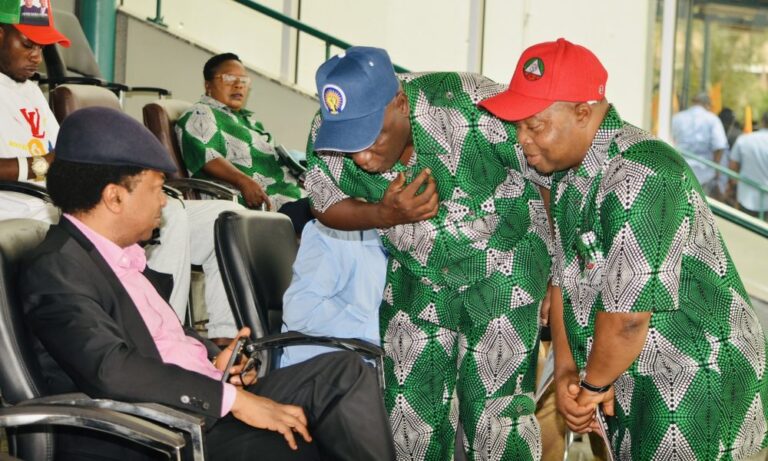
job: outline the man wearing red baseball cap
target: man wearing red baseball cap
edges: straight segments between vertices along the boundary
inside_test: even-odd
[[[54,160],[53,152],[59,127],[46,99],[36,83],[30,80],[42,61],[42,46],[57,43],[69,47],[70,41],[54,27],[51,8],[47,14],[22,11],[20,0],[0,0],[0,180],[36,181],[42,185],[50,163]],[[58,218],[58,211],[53,207],[34,198],[12,193],[0,193],[0,219],[27,217],[51,222]]]
[[[479,104],[498,117],[516,122],[518,139],[528,163],[542,173],[551,173],[552,189],[551,215],[555,233],[551,322],[555,350],[558,407],[571,429],[581,432],[598,429],[595,411],[599,406],[608,417],[608,437],[617,458],[629,460],[703,459],[745,459],[758,453],[765,460],[768,383],[766,379],[766,340],[748,297],[714,223],[714,219],[694,174],[673,147],[622,120],[615,108],[605,100],[606,71],[592,51],[561,39],[529,47],[521,56],[507,91]]]

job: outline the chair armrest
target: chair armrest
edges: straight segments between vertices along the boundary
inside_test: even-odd
[[[370,358],[375,359],[383,356],[383,350],[381,347],[360,339],[350,338],[341,338],[325,336],[312,336],[296,331],[289,331],[283,333],[261,337],[252,341],[245,349],[248,354],[266,349],[270,349],[301,345],[320,345],[355,352]]]
[[[303,180],[306,174],[307,168],[304,166],[293,157],[283,145],[276,145],[275,149],[280,159],[292,173],[297,179]]]
[[[0,180],[0,190],[20,193],[32,196],[48,203],[53,203],[45,187],[30,183],[19,181],[10,181]]]
[[[180,461],[182,451],[185,445],[184,436],[136,417],[104,409],[73,406],[28,404],[9,407],[0,409],[0,427],[18,427],[30,425],[46,425],[79,427],[109,433],[143,445],[158,451],[172,454],[172,458]]]
[[[211,181],[193,178],[173,178],[165,180],[165,184],[168,186],[183,192],[192,190],[205,193],[214,196],[218,199],[236,201],[240,194],[239,191],[230,187]]]
[[[104,86],[105,81],[94,77],[72,76],[67,76],[63,77],[47,77],[43,78],[41,77],[38,83],[41,85],[49,85],[51,88],[62,84],[78,84],[87,85]]]
[[[193,457],[195,461],[204,459],[204,440],[205,418],[163,405],[155,403],[134,403],[105,399],[93,399],[82,393],[67,393],[41,397],[24,401],[17,404],[22,406],[37,405],[57,405],[79,407],[98,408],[131,415],[167,426],[184,432],[188,434],[193,453]]]
[[[384,371],[384,353],[381,347],[360,339],[350,338],[342,338],[323,336],[311,336],[295,331],[289,331],[278,334],[270,335],[255,339],[245,348],[248,355],[252,357],[265,349],[273,349],[299,345],[321,345],[354,352],[375,361],[377,372],[377,379],[382,390],[385,382]]]
[[[128,92],[143,92],[156,93],[160,96],[166,97],[170,97],[172,95],[171,91],[166,89],[157,87],[137,86],[133,86],[127,89]]]

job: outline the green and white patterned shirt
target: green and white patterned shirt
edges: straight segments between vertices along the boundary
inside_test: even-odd
[[[723,242],[698,182],[687,164],[672,147],[622,120],[611,106],[581,166],[552,176],[552,210],[555,232],[555,259],[553,263],[553,282],[562,288],[566,331],[577,367],[584,370],[593,340],[596,312],[652,312],[649,332],[640,356],[615,383],[617,419],[610,424],[614,448],[621,459],[644,460],[692,459],[705,460],[741,458],[766,446],[766,411],[768,403],[768,382],[765,377],[766,339],[740,279]]]
[[[375,203],[381,200],[389,184],[399,172],[415,178],[422,169],[429,168],[436,181],[440,203],[437,216],[428,220],[378,230],[386,247],[394,260],[392,270],[403,267],[416,278],[438,290],[443,287],[461,289],[500,271],[519,287],[514,302],[525,305],[543,297],[550,269],[550,257],[548,253],[549,231],[546,213],[537,187],[525,178],[536,175],[527,165],[521,150],[516,145],[516,132],[513,124],[505,122],[476,107],[479,101],[503,91],[505,87],[479,75],[447,72],[399,75],[409,102],[414,151],[408,165],[396,164],[389,172],[369,173],[357,167],[347,154],[323,152],[320,156],[311,147],[320,119],[319,114],[313,123],[308,150],[309,169],[305,184],[314,207],[322,212],[345,198],[354,197]],[[457,325],[456,314],[441,308],[432,315],[432,322],[451,328]]]
[[[282,165],[271,141],[271,135],[265,131],[261,123],[253,119],[253,113],[245,109],[234,111],[224,104],[208,96],[203,96],[200,101],[193,105],[179,120],[175,127],[185,164],[191,176],[195,178],[212,179],[202,170],[205,164],[218,158],[225,158],[239,170],[259,183],[269,196],[274,210],[277,210],[284,204],[305,196],[304,192],[286,167]],[[240,203],[245,204],[241,196]]]

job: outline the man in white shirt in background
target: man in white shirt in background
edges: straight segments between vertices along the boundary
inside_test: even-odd
[[[768,186],[768,112],[764,112],[761,119],[761,129],[756,132],[741,135],[736,141],[732,149],[729,168],[734,171],[740,173],[743,178],[749,179],[763,186]],[[766,212],[765,218],[768,213],[768,194],[762,194],[759,190],[740,181],[736,186],[736,181],[732,179],[729,184],[730,188],[737,187],[737,200],[741,210],[755,217],[759,216],[760,211]]]
[[[724,151],[728,148],[728,142],[722,123],[716,115],[709,110],[711,104],[710,99],[706,92],[700,92],[693,98],[691,107],[674,115],[672,119],[672,135],[675,146],[680,150],[688,153],[692,153],[703,159],[719,164]],[[701,162],[684,157],[689,164],[706,194],[714,198],[719,199],[722,193],[718,187],[719,173],[714,168]]]

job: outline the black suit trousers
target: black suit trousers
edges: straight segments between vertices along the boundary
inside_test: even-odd
[[[227,461],[250,460],[268,461],[299,460],[325,460],[386,461],[394,459],[394,448],[383,401],[374,369],[364,364],[358,355],[350,352],[337,352],[321,355],[311,360],[282,369],[275,370],[248,389],[255,394],[269,398],[277,402],[301,406],[305,411],[313,441],[308,443],[295,433],[299,449],[293,452],[280,433],[253,428],[241,422],[229,414],[217,421],[206,433],[207,459]],[[57,440],[57,460],[94,460],[137,461],[167,459],[151,451],[108,434],[70,430],[62,430]]]
[[[299,450],[291,450],[281,435],[270,431],[254,429],[237,420],[230,414],[218,421],[207,434],[208,459],[217,460],[325,460],[386,461],[394,459],[394,449],[388,422],[374,369],[364,364],[358,355],[350,352],[337,352],[321,355],[314,359],[285,368],[272,371],[268,376],[249,388],[251,392],[279,402],[297,405],[304,408],[313,442],[308,444],[303,442],[298,434]]]

